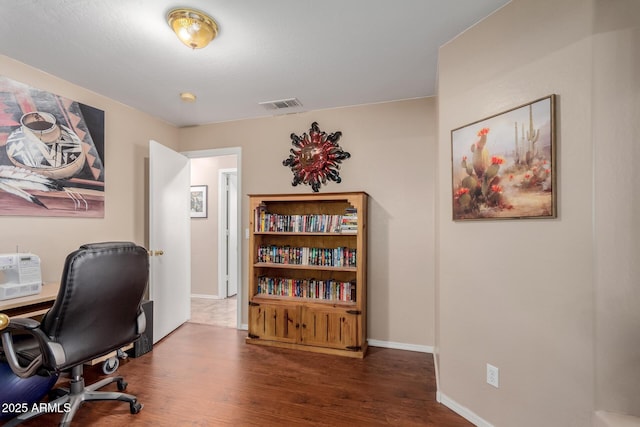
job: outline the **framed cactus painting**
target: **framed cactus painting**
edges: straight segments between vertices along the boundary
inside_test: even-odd
[[[545,97],[464,126],[451,131],[452,149],[452,208],[454,221],[467,220],[545,218],[556,218],[555,94]]]

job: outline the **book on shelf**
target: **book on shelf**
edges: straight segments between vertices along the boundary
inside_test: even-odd
[[[255,210],[255,232],[282,232],[335,233],[356,234],[358,230],[358,216],[357,209],[348,207],[343,215],[329,214],[299,214],[289,215],[269,213],[265,205],[261,204]]]
[[[356,283],[353,281],[339,281],[332,279],[327,280],[307,279],[299,279],[276,277],[258,276],[257,296],[263,295],[293,297],[313,300],[347,302],[351,303],[356,301]]]
[[[289,215],[275,214],[267,212],[266,209],[259,206],[255,211],[255,232],[295,232],[324,233],[340,233],[342,215],[337,215],[319,214]]]
[[[259,245],[257,253],[257,263],[264,263],[293,265],[341,267],[356,267],[357,253],[355,248],[342,247],[332,248],[299,247],[268,245]]]
[[[347,208],[344,215],[342,216],[341,221],[340,228],[340,232],[346,234],[353,234],[357,233],[358,227],[358,218],[357,209],[353,208]]]

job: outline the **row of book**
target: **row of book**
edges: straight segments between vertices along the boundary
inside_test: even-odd
[[[255,212],[255,232],[312,232],[339,233],[343,232],[348,233],[357,233],[357,213],[347,213],[344,215],[335,215],[323,214],[285,215],[268,213],[264,209],[258,208]]]
[[[260,276],[258,279],[258,284],[257,295],[264,295],[284,296],[329,301],[356,302],[356,282],[345,282],[333,280],[299,279]]]
[[[289,264],[298,265],[324,266],[341,267],[356,267],[356,249],[346,247],[328,248],[277,246],[272,246],[262,245],[258,247],[257,261],[263,263]]]
[[[341,223],[341,233],[353,234],[357,233],[358,225],[358,220],[357,209],[353,208],[347,208],[344,215],[342,216]]]

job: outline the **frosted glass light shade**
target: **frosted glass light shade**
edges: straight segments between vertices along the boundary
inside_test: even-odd
[[[218,31],[218,27],[215,21],[207,15],[201,12],[191,9],[174,9],[168,13],[167,20],[170,26],[182,43],[193,49],[205,48],[217,35]]]

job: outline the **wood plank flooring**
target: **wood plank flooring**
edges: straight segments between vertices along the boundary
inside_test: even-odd
[[[373,426],[379,425],[456,427],[473,425],[446,407],[435,402],[435,376],[432,355],[421,353],[371,347],[364,360],[245,344],[246,332],[229,328],[191,323],[186,323],[156,345],[151,353],[121,362],[119,372],[129,383],[127,392],[135,394],[144,407],[139,414],[130,415],[128,404],[119,402],[87,402],[79,410],[71,425],[84,427],[143,426]],[[60,418],[60,414],[48,414],[21,424],[25,426],[55,426]],[[100,366],[84,369],[88,384],[102,377]],[[117,390],[114,383],[104,390]]]

